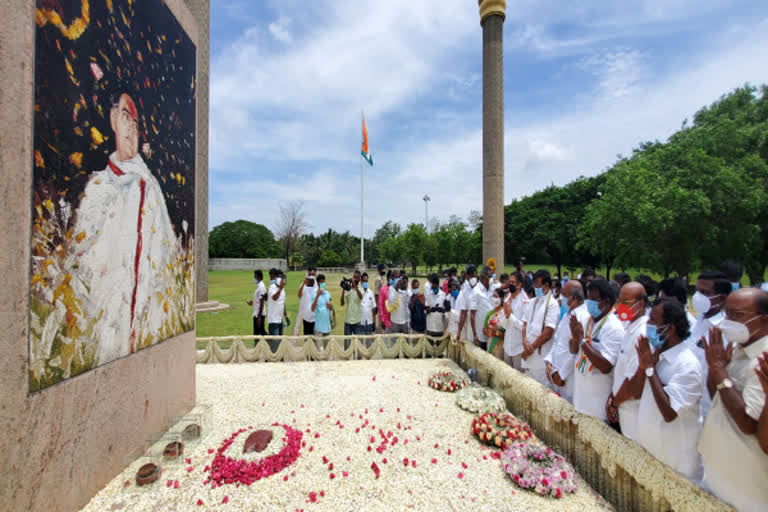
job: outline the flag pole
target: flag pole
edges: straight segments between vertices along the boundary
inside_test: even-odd
[[[360,196],[361,208],[360,231],[360,259],[361,265],[364,269],[364,248],[363,225],[363,156],[361,152],[360,159],[360,179],[361,191]],[[364,115],[361,110],[361,119],[364,119]]]

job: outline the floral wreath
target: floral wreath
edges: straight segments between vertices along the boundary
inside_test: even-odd
[[[528,442],[513,443],[502,455],[502,464],[505,470],[518,486],[541,495],[552,495],[556,498],[561,499],[564,493],[574,493],[577,489],[577,483],[576,474],[572,466],[561,456],[547,447]]]
[[[464,388],[469,384],[469,380],[464,376],[449,370],[445,370],[436,373],[431,376],[428,382],[429,386],[439,391],[454,392]]]
[[[519,420],[510,413],[505,412],[501,413],[489,412],[480,415],[473,420],[472,425],[472,432],[480,441],[487,445],[502,448],[507,448],[513,444],[516,440],[527,441],[538,441],[527,424]]]
[[[459,407],[473,413],[497,412],[502,412],[506,410],[506,404],[502,396],[497,392],[489,388],[473,384],[457,392],[456,402]]]
[[[271,426],[282,426],[285,431],[284,446],[279,453],[253,461],[242,459],[234,459],[224,454],[238,435],[254,428],[240,429],[225,440],[219,448],[209,469],[210,479],[213,483],[214,488],[223,484],[240,483],[249,485],[253,482],[280,472],[285,468],[291,465],[299,457],[302,436],[302,432],[287,425],[282,425],[275,423]]]

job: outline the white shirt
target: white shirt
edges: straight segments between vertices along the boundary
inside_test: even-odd
[[[253,317],[257,317],[261,306],[262,298],[266,293],[266,288],[262,279],[256,287],[254,292],[253,301]]]
[[[696,358],[688,346],[684,342],[660,353],[655,371],[664,386],[664,391],[668,395],[671,408],[677,413],[677,417],[669,423],[665,421],[659,409],[648,379],[645,382],[638,410],[639,425],[636,429],[634,440],[658,459],[695,483],[701,480],[701,463],[696,447],[701,429],[698,419],[701,394],[701,369]]]
[[[626,332],[613,372],[613,379],[612,392],[615,397],[625,380],[630,379],[635,375],[639,367],[636,345],[640,336],[645,336],[648,317],[641,316],[625,326]],[[640,400],[636,399],[628,399],[618,407],[621,428],[621,432],[625,437],[634,440],[636,431],[638,427],[638,415]]]
[[[572,377],[576,354],[570,353],[570,342],[571,336],[570,325],[570,318],[574,315],[586,330],[586,325],[590,315],[585,304],[582,304],[562,317],[553,336],[554,340],[552,347],[545,358],[545,362],[549,362],[553,368],[552,373],[557,372],[560,378],[566,381],[567,394],[572,396],[573,385],[571,375]]]
[[[509,356],[519,356],[523,350],[522,329],[529,299],[524,291],[520,291],[514,299],[511,299],[511,293],[509,296],[512,301],[510,305],[511,307],[511,314],[506,320],[504,340],[504,353]]]
[[[709,318],[704,318],[702,315],[698,317],[695,325],[692,329],[690,337],[686,341],[691,351],[697,358],[702,369],[703,380],[702,381],[702,397],[700,405],[700,421],[703,425],[712,402],[708,389],[706,381],[708,373],[708,366],[706,362],[705,352],[704,348],[699,346],[701,338],[705,337],[709,343],[709,330],[713,327],[718,326],[725,318],[725,312],[721,311]],[[727,340],[723,335],[723,344],[727,347]]]
[[[725,407],[717,391],[700,437],[698,450],[701,455],[704,467],[704,484],[718,497],[740,511],[751,512],[765,512],[768,502],[768,456],[762,451],[754,434],[748,435],[743,434]],[[759,381],[753,370],[757,365],[757,356],[768,349],[768,335],[746,347],[734,347],[731,361],[727,368],[727,372],[734,385],[735,389],[741,393],[746,407],[746,414],[757,421],[765,404],[766,397]]]
[[[408,309],[408,303],[409,297],[408,290],[397,290],[394,286],[390,286],[387,303],[390,310],[390,319],[392,323],[401,324],[406,324],[408,319],[407,313]]]
[[[309,322],[314,322],[315,318],[315,313],[311,308],[313,300],[312,298],[314,290],[318,285],[316,278],[312,278],[315,279],[314,286],[310,287],[304,286],[300,300],[299,309],[302,320]]]
[[[432,332],[444,332],[444,313],[437,312],[427,313],[426,322],[426,330]],[[444,308],[444,304],[446,300],[446,294],[440,289],[436,295],[432,290],[428,289],[425,294],[425,307],[427,308],[435,307]]]
[[[470,297],[473,289],[466,280],[462,285],[460,289],[460,293],[456,301],[456,309],[460,312],[463,310],[469,311],[470,307]]]
[[[574,370],[574,408],[578,411],[592,416],[602,420],[606,420],[605,405],[612,388],[613,380],[613,371],[607,374],[602,373],[598,368],[593,366],[590,360],[584,354],[582,349],[575,357]],[[591,333],[592,346],[600,352],[601,356],[615,366],[625,335],[624,327],[616,314],[609,313],[597,323],[591,318],[585,332],[585,343]]]
[[[472,290],[470,298],[470,310],[475,311],[475,331],[479,340],[482,342],[487,341],[487,337],[483,333],[485,318],[489,311],[493,308],[491,303],[492,291],[490,288],[486,288],[479,282]]]
[[[534,299],[530,302],[529,310],[525,318],[526,332],[526,341],[530,344],[534,342],[542,332],[545,327],[551,327],[554,331],[560,319],[560,308],[558,303],[551,291],[548,294]],[[521,363],[521,367],[534,371],[541,372],[545,372],[545,358],[551,349],[553,344],[554,332],[553,336],[537,350]]]
[[[374,323],[373,316],[373,310],[376,306],[376,304],[373,291],[369,289],[362,290],[363,296],[360,303],[361,325],[369,325]]]
[[[274,295],[278,292],[279,287],[275,284],[271,284],[268,291],[268,308],[267,319],[269,324],[281,323],[283,322],[283,318],[285,299],[285,289],[280,290],[280,294],[277,300],[272,299]]]

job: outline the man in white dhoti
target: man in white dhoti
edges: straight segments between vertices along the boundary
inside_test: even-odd
[[[74,274],[90,292],[83,302],[87,315],[97,319],[92,337],[97,344],[95,364],[102,364],[126,355],[171,333],[162,331],[169,307],[168,296],[169,284],[163,276],[177,243],[160,185],[148,169],[138,151],[138,115],[134,101],[125,91],[112,97],[110,121],[115,138],[115,152],[110,155],[106,168],[91,174],[78,209],[75,227],[78,261]]]

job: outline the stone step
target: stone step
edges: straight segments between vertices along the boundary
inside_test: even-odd
[[[225,310],[231,306],[217,301],[207,301],[209,302],[196,303],[196,313],[202,313],[215,312]]]

